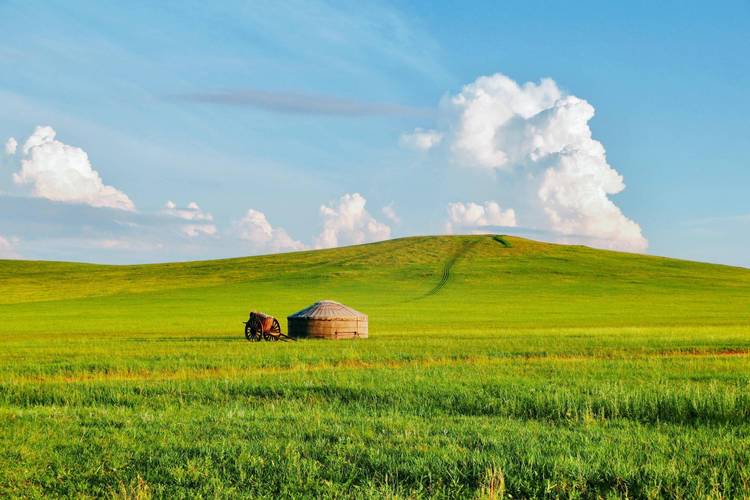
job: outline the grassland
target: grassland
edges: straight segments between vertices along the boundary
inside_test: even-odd
[[[43,262],[0,261],[0,496],[314,497],[465,496],[564,497],[750,496],[750,270],[540,243],[509,237],[474,236],[409,238],[343,249],[214,261],[137,266],[106,266]],[[248,343],[242,338],[242,323],[251,308],[282,317],[324,297],[341,301],[370,314],[370,339],[351,342]]]

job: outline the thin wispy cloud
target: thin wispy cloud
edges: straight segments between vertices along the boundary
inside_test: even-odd
[[[735,215],[731,215],[710,217],[698,218],[683,222],[683,225],[696,227],[699,226],[708,226],[717,225],[725,223],[738,223],[745,224],[750,223],[750,214],[737,214]]]
[[[201,103],[241,107],[248,107],[278,113],[358,117],[367,116],[429,116],[435,113],[433,109],[389,103],[371,102],[349,99],[333,96],[309,93],[247,89],[237,89],[180,94],[169,96],[170,99]]]

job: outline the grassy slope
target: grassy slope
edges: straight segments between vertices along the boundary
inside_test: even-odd
[[[186,491],[225,495],[406,494],[460,496],[494,487],[519,495],[616,493],[634,495],[750,492],[748,423],[750,374],[750,270],[505,238],[510,248],[490,236],[409,238],[343,249],[227,260],[140,266],[101,266],[61,263],[0,261],[0,450],[0,494],[95,494],[144,490],[170,495]],[[322,298],[339,300],[370,314],[370,340],[357,342],[245,343],[240,325],[252,307],[282,317]]]

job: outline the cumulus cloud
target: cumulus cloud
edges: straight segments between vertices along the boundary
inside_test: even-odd
[[[15,155],[17,149],[18,143],[17,141],[13,136],[6,141],[4,149],[7,156],[8,155]]]
[[[292,238],[283,228],[273,227],[269,222],[264,213],[253,209],[249,209],[242,219],[234,223],[235,230],[240,239],[244,240],[250,243],[254,250],[260,252],[279,252],[298,251],[306,249],[306,245]]]
[[[357,244],[390,238],[391,230],[389,226],[378,221],[365,209],[366,199],[358,193],[344,195],[334,203],[320,206],[320,213],[323,219],[323,231],[315,238],[314,248],[329,248],[342,245]],[[305,244],[292,238],[283,228],[273,227],[262,212],[250,208],[243,218],[234,223],[235,232],[241,240],[249,241],[254,250],[264,252],[298,251],[308,248]],[[397,220],[398,216],[390,204],[383,209],[384,215]]]
[[[15,238],[7,238],[0,235],[0,259],[18,259],[22,258],[17,250],[18,240]]]
[[[104,184],[98,172],[93,169],[86,152],[79,148],[67,145],[55,139],[56,133],[51,127],[39,126],[25,142],[22,149],[21,170],[13,175],[14,183],[21,185],[30,185],[33,196],[56,201],[86,204],[95,207],[106,207],[130,211],[135,211],[134,205],[127,195],[113,187]]]
[[[525,179],[537,199],[533,205],[541,212],[547,228],[567,237],[580,236],[598,246],[633,251],[643,251],[648,247],[639,225],[625,216],[609,197],[622,191],[625,187],[622,176],[608,164],[604,146],[593,138],[589,123],[596,111],[586,100],[564,93],[552,79],[543,79],[538,83],[528,82],[522,85],[501,74],[481,77],[441,103],[441,111],[447,124],[446,141],[453,158],[459,165],[498,171]]]
[[[401,135],[399,141],[401,146],[408,149],[413,149],[422,151],[426,151],[438,145],[443,140],[443,134],[434,130],[424,130],[420,128],[416,128],[413,133],[405,133]]]
[[[504,75],[497,74],[489,77],[480,77],[474,82],[465,86],[459,94],[443,100],[442,107],[451,117],[453,132],[450,148],[463,164],[486,168],[513,168],[527,156],[534,141],[526,122],[532,120],[541,112],[554,106],[562,94],[553,80],[545,79],[538,84],[528,82],[521,86]]]
[[[561,154],[557,161],[557,165],[546,170],[538,193],[552,228],[564,235],[581,235],[592,239],[594,245],[608,248],[640,252],[645,251],[647,243],[638,224],[624,216],[621,211],[607,196],[625,189],[622,178],[616,171],[603,165],[601,157],[591,157],[581,152]]]
[[[445,226],[446,233],[452,234],[452,233],[465,231],[476,232],[482,232],[482,227],[489,226],[494,226],[515,227],[517,224],[515,211],[511,208],[505,210],[501,209],[499,204],[493,201],[488,201],[481,205],[473,202],[465,203],[459,202],[453,203],[449,203],[447,211],[448,217]]]
[[[384,216],[395,224],[400,224],[401,221],[400,217],[396,211],[393,203],[391,203],[383,207],[381,211]]]
[[[213,215],[202,210],[196,202],[190,202],[187,207],[181,208],[177,206],[174,202],[168,201],[162,210],[162,214],[173,217],[185,220],[191,222],[181,226],[181,232],[188,237],[194,237],[202,235],[216,235],[217,229],[213,222]]]
[[[378,221],[365,209],[366,199],[358,193],[344,195],[336,202],[319,207],[324,221],[323,230],[315,241],[315,248],[328,248],[342,245],[357,244],[388,239],[392,233],[389,226]]]

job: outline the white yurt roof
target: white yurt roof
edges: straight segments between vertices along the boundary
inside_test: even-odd
[[[329,300],[321,300],[304,309],[301,310],[289,316],[289,318],[331,319],[366,318],[366,315],[349,307],[337,302]]]

